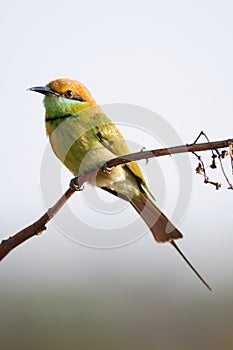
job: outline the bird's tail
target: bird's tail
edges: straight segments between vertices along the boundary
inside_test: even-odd
[[[131,203],[144,220],[150,229],[154,237],[157,242],[170,242],[171,244],[185,261],[197,276],[210,291],[211,288],[186,257],[174,241],[174,240],[184,237],[181,233],[157,207],[153,201],[147,194],[141,193],[140,198],[134,197],[130,200]]]
[[[181,233],[169,220],[159,209],[151,199],[145,194],[142,192],[140,198],[134,197],[130,200],[131,203],[144,220],[150,229],[154,237],[157,242],[165,242],[178,239],[184,237]]]

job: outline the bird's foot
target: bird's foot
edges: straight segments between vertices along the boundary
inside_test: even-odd
[[[105,172],[103,173],[110,174],[112,169],[113,168],[107,167],[107,163],[104,163],[104,164],[101,169],[103,170],[101,171]]]
[[[84,188],[84,186],[79,186],[76,182],[78,181],[78,177],[74,177],[76,178],[71,179],[70,184],[69,183],[70,188],[76,191],[82,191]]]

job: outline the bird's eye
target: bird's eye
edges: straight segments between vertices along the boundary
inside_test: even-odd
[[[73,97],[73,92],[71,90],[67,90],[64,94],[64,97],[70,99],[74,98]]]

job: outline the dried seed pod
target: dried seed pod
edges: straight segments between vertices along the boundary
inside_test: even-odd
[[[204,172],[204,170],[202,166],[198,165],[198,167],[196,169],[196,173],[199,174],[203,174]]]
[[[229,153],[227,152],[229,151],[223,150],[221,153],[221,158],[223,158],[223,159],[227,157]]]
[[[216,190],[219,190],[222,186],[222,184],[220,183],[216,183]]]
[[[211,163],[210,168],[215,169],[217,168],[217,166],[214,158],[212,161],[212,165]]]

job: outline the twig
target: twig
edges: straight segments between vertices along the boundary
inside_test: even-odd
[[[10,252],[25,241],[34,236],[42,233],[46,229],[46,225],[58,212],[72,195],[76,192],[74,188],[70,187],[64,194],[56,203],[53,207],[52,207],[42,216],[35,222],[14,235],[5,240],[2,241],[0,245],[0,261]],[[228,139],[230,140],[225,140],[212,142],[202,143],[198,144],[184,145],[174,147],[155,150],[139,152],[127,155],[113,159],[107,162],[105,166],[108,168],[110,168],[133,161],[158,157],[174,154],[189,152],[197,152],[229,147],[233,144],[233,139]],[[81,186],[95,176],[104,170],[101,168],[89,172],[83,176],[76,178],[73,182],[76,186],[81,188]]]
[[[223,151],[221,155],[220,153],[217,149],[216,151],[218,155],[219,162],[220,164],[221,170],[229,186],[228,189],[229,189],[233,190],[233,186],[228,177],[224,169],[222,162],[222,158],[224,158],[224,157],[223,153],[224,155]]]
[[[210,166],[209,167],[213,169],[217,168],[216,162],[216,158],[218,158],[223,175],[229,186],[228,189],[229,189],[233,190],[233,186],[230,181],[225,171],[223,166],[222,159],[226,157],[229,153],[225,150],[220,153],[218,149],[211,149],[212,155],[212,162]],[[217,190],[221,188],[221,183],[210,181],[209,178],[206,173],[206,168],[203,161],[201,157],[194,152],[192,153],[198,158],[199,162],[197,169],[196,167],[196,172],[204,176],[204,183],[214,185]],[[197,144],[196,143],[201,137],[202,135],[209,143],[210,141],[205,132],[201,131],[198,136],[193,143]],[[232,156],[232,144],[230,144],[229,147],[231,159],[231,163],[233,167]]]
[[[233,143],[230,143],[229,148],[229,149],[231,160],[232,173],[233,175]]]

